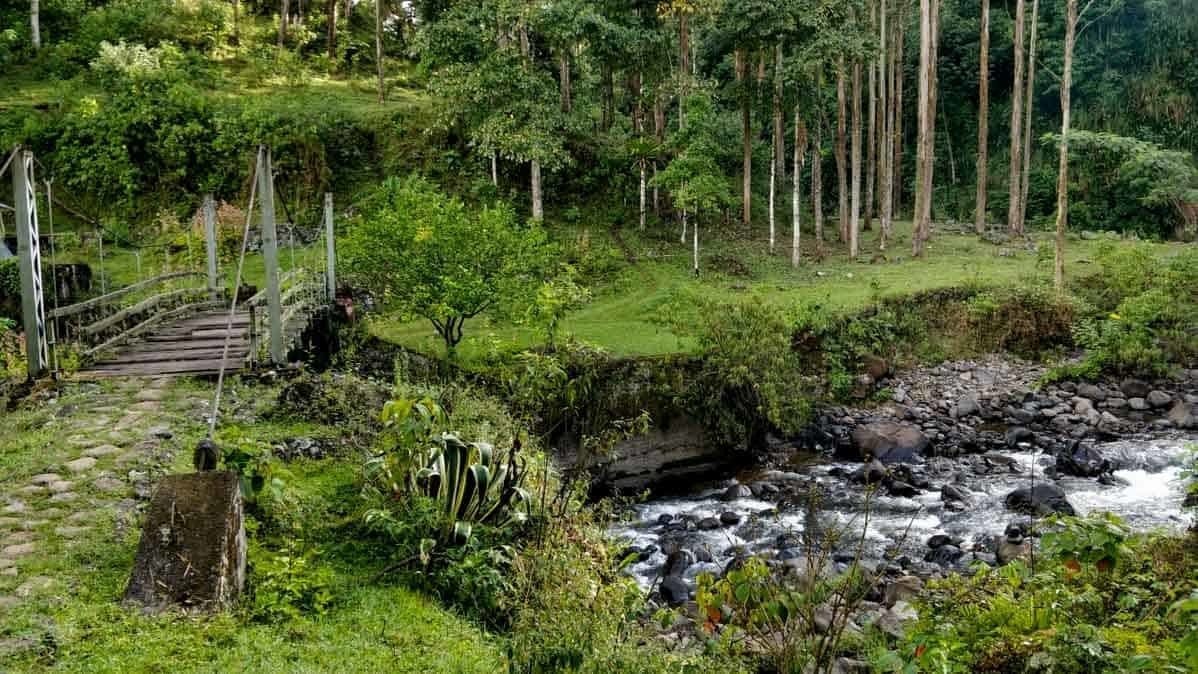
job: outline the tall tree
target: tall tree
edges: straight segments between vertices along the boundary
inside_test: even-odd
[[[862,80],[861,75],[862,65],[859,57],[854,59],[852,66],[852,119],[851,142],[851,205],[849,239],[849,251],[850,259],[856,259],[859,251],[862,175]]]
[[[775,45],[774,56],[775,67],[773,99],[772,103],[773,121],[772,163],[771,167],[769,216],[770,226],[770,251],[773,252],[774,246],[775,216],[776,212],[774,196],[776,191],[775,184],[785,184],[785,134],[783,112],[783,69],[784,61],[783,46],[780,41]]]
[[[835,159],[837,167],[838,191],[838,204],[839,238],[842,243],[847,243],[849,236],[849,215],[847,151],[847,107],[846,80],[847,76],[843,54],[837,58],[836,68],[837,84],[837,128],[835,152]]]
[[[326,36],[327,48],[327,56],[331,62],[335,62],[337,55],[337,19],[339,3],[338,0],[327,0],[326,14],[327,24],[327,32]]]
[[[920,59],[916,188],[912,245],[913,257],[922,257],[930,234],[934,173],[934,148],[936,105],[936,80],[939,0],[920,0]]]
[[[734,53],[734,66],[740,104],[742,135],[742,224],[747,227],[751,224],[751,201],[752,149],[753,145],[751,108],[752,104],[751,96],[752,88],[749,83],[748,72],[750,65],[749,55],[745,49],[737,49]]]
[[[792,250],[791,259],[793,267],[798,267],[801,260],[801,174],[807,148],[807,130],[800,113],[800,106],[796,104],[794,110],[794,131],[792,208]]]
[[[1060,88],[1060,97],[1062,113],[1062,130],[1059,142],[1056,229],[1054,272],[1054,286],[1059,291],[1064,289],[1064,253],[1065,231],[1068,220],[1068,138],[1071,121],[1071,96],[1073,53],[1075,45],[1078,19],[1078,0],[1066,0],[1066,28],[1063,63]]]
[[[893,132],[895,120],[895,111],[889,91],[888,82],[892,82],[895,59],[887,51],[893,49],[893,41],[889,39],[888,30],[893,32],[893,26],[888,26],[889,10],[886,0],[881,0],[879,15],[879,76],[878,81],[882,120],[879,130],[881,143],[878,152],[879,177],[878,181],[880,230],[879,237],[879,249],[885,250],[891,233],[893,204]]]
[[[866,139],[865,180],[864,208],[862,229],[866,231],[871,230],[875,199],[875,179],[880,173],[880,167],[877,161],[878,137],[878,116],[880,112],[878,102],[878,69],[881,59],[868,59],[866,63],[868,84],[867,89],[868,106]],[[869,10],[869,31],[872,33],[877,30],[878,8],[876,0],[868,0]],[[880,192],[880,183],[876,186]]]
[[[989,74],[990,14],[990,0],[981,0],[979,61],[978,92],[979,105],[978,112],[976,182],[975,230],[980,235],[984,233],[987,222],[988,152]]]
[[[290,0],[280,0],[279,24],[278,25],[277,46],[280,48],[284,47],[287,38],[289,17],[290,13]],[[376,0],[376,2],[381,2],[381,0]]]
[[[811,185],[814,227],[817,249],[822,251],[824,240],[824,216],[822,198],[822,166],[823,162],[822,147],[822,136],[824,121],[821,107],[815,126],[815,133],[812,151]]]
[[[905,126],[904,113],[905,74],[904,67],[905,54],[904,45],[906,31],[908,0],[896,0],[896,12],[893,35],[894,53],[892,60],[894,77],[892,86],[894,122],[892,148],[894,153],[891,170],[892,180],[893,213],[901,212],[904,182],[903,177],[904,168],[903,162]]]
[[[384,0],[375,0],[375,56],[377,72],[377,85],[378,103],[381,104],[385,102],[385,78],[384,63],[383,40],[383,10]]]
[[[40,16],[39,0],[30,0],[30,13],[31,35],[32,47],[36,50],[41,49]]]
[[[1024,109],[1023,147],[1022,152],[1023,165],[1021,170],[1020,187],[1019,218],[1020,222],[1026,222],[1033,132],[1033,118],[1037,46],[1039,0],[1033,0],[1032,10],[1030,20],[1031,26],[1028,53],[1027,57],[1028,63],[1026,75],[1026,91]]]
[[[1008,228],[1011,236],[1022,236],[1024,232],[1020,209],[1022,186],[1021,172],[1022,168],[1021,154],[1022,150],[1023,96],[1022,97],[1025,61],[1024,52],[1026,13],[1025,0],[1016,0],[1016,8],[1013,43],[1013,78],[1010,126],[1010,164],[1008,190],[1009,203],[1008,208]]]

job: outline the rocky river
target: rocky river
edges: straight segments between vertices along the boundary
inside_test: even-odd
[[[1044,372],[1040,365],[1000,358],[919,368],[869,385],[886,390],[887,403],[824,409],[808,430],[792,441],[774,441],[765,458],[752,468],[708,482],[676,484],[671,493],[630,507],[610,532],[627,542],[627,553],[636,557],[629,570],[664,603],[681,604],[691,597],[699,573],[719,575],[739,558],[761,556],[777,567],[803,569],[817,553],[843,568],[856,557],[886,581],[937,576],[981,562],[994,565],[1028,553],[1031,520],[1057,512],[1083,515],[1101,510],[1119,514],[1134,530],[1179,529],[1188,525],[1182,473],[1198,436],[1198,371],[1159,381],[1126,380],[1034,386]]]

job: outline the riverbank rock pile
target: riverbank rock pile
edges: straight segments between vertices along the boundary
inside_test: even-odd
[[[836,406],[825,409],[799,440],[815,450],[831,450],[839,459],[907,463],[923,457],[948,457],[1033,447],[1061,458],[1057,467],[1067,473],[1094,478],[1119,466],[1088,449],[1086,443],[1198,430],[1198,370],[1186,370],[1176,378],[1151,381],[1131,378],[1102,382],[1063,382],[1035,388],[1046,368],[1022,361],[995,358],[979,361],[960,361],[914,370],[877,384],[890,392],[890,401],[876,406]]]

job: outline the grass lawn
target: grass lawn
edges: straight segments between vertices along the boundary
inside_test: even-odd
[[[671,316],[684,313],[689,299],[697,296],[726,301],[756,295],[780,307],[792,310],[805,305],[820,305],[839,312],[862,308],[878,297],[967,284],[999,285],[1051,274],[1052,242],[1049,233],[1035,233],[1039,254],[1016,245],[996,246],[967,233],[935,233],[922,260],[910,258],[910,222],[895,223],[896,239],[884,258],[872,259],[877,249],[877,232],[864,232],[860,261],[850,261],[845,250],[832,244],[820,260],[805,238],[803,264],[797,269],[791,267],[789,244],[781,242],[772,256],[762,235],[753,240],[701,240],[701,274],[697,279],[691,270],[691,249],[674,238],[643,236],[625,229],[623,237],[635,261],[626,263],[611,279],[592,289],[593,301],[566,317],[562,330],[619,355],[646,355],[684,352],[694,348],[693,341],[673,330]],[[497,343],[527,348],[541,339],[530,326],[481,318],[468,324],[459,354],[465,361],[480,357]],[[406,321],[380,316],[372,320],[371,331],[378,336],[429,353],[443,353],[443,346],[427,321]],[[1067,275],[1085,275],[1100,241],[1072,237],[1067,246]],[[578,232],[556,231],[559,239],[567,240]],[[1155,244],[1163,254],[1175,245]],[[597,238],[604,234],[593,230],[589,236]]]
[[[322,616],[313,612],[277,624],[251,620],[245,602],[233,612],[213,617],[196,617],[173,613],[151,616],[120,604],[140,533],[133,515],[129,471],[149,471],[155,457],[171,457],[165,467],[170,472],[190,471],[190,450],[203,431],[202,413],[212,384],[180,379],[167,384],[159,406],[136,402],[153,383],[129,380],[112,383],[68,385],[58,402],[4,416],[5,439],[0,448],[0,557],[8,559],[0,576],[0,672],[318,672],[491,673],[503,670],[501,642],[410,589],[373,580],[384,559],[363,558],[351,542],[337,543],[324,557],[333,571],[333,603]],[[328,459],[292,464],[288,488],[327,508],[344,508],[357,488],[356,462]],[[302,434],[336,435],[336,429],[262,422],[245,430],[264,442]],[[51,472],[61,475],[73,497],[67,501],[45,489],[30,488],[34,475]],[[66,463],[104,442],[119,451],[99,455],[93,467],[75,473]],[[239,389],[234,382],[229,403],[265,396],[262,390]],[[175,437],[161,441],[149,440],[151,427],[168,426]],[[33,544],[32,552],[15,553],[9,545]],[[124,485],[114,489],[104,479]]]

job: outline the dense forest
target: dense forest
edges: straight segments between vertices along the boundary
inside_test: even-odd
[[[1198,669],[1198,63],[1198,0],[4,0],[0,6],[0,671],[758,672],[1178,672]],[[225,515],[208,536],[186,531]]]

